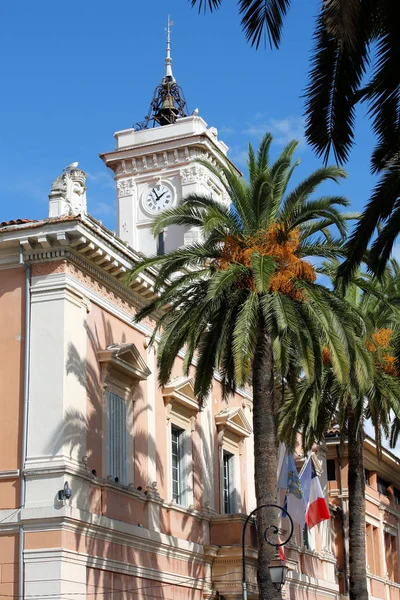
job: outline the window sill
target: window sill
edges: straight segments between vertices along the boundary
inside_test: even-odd
[[[168,511],[172,510],[188,515],[193,516],[199,519],[210,518],[210,516],[204,513],[197,510],[190,506],[186,507],[178,504],[174,501],[169,502],[161,500],[161,504],[162,508],[164,508]]]
[[[96,477],[92,479],[91,483],[97,486],[97,487],[110,489],[114,491],[122,493],[138,499],[145,502],[146,500],[146,493],[142,490],[137,490],[132,484],[124,485],[111,479],[105,479]]]

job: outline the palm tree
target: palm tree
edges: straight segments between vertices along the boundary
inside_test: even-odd
[[[324,434],[333,421],[339,423],[342,437],[347,437],[348,443],[349,546],[349,579],[351,600],[368,600],[368,595],[366,579],[364,442],[364,421],[369,418],[375,430],[378,452],[381,451],[382,432],[389,438],[391,420],[400,416],[400,380],[395,360],[394,341],[400,326],[400,314],[397,308],[399,301],[399,289],[398,266],[393,260],[391,268],[386,270],[384,281],[379,283],[365,276],[355,277],[346,290],[346,301],[359,311],[365,322],[367,335],[358,338],[354,347],[356,351],[353,362],[355,366],[348,381],[343,384],[337,380],[332,368],[329,351],[326,347],[323,352],[324,372],[322,388],[314,389],[314,384],[303,380],[297,398],[289,397],[281,410],[280,434],[287,439],[289,427],[295,432],[302,430],[304,449],[310,448],[314,442],[323,439]],[[332,267],[328,267],[327,272],[333,277]],[[397,433],[393,431],[393,442]]]
[[[309,80],[305,91],[306,105],[306,138],[317,154],[327,160],[331,150],[339,164],[347,161],[354,142],[355,105],[366,102],[376,138],[376,145],[371,158],[372,172],[383,174],[373,192],[362,217],[347,246],[348,258],[340,270],[340,274],[347,283],[363,258],[364,253],[378,225],[385,224],[372,247],[370,267],[381,275],[390,256],[394,242],[400,230],[400,72],[398,68],[398,57],[400,53],[400,3],[393,0],[320,0],[316,3],[317,16]],[[271,47],[279,48],[284,18],[291,6],[291,0],[237,0],[242,26],[248,41],[257,48],[267,36]],[[222,0],[191,0],[191,4],[201,10],[214,10],[220,7]]]
[[[311,380],[318,382],[322,376],[321,341],[328,346],[332,357],[332,367],[339,381],[344,382],[349,374],[348,354],[353,344],[352,330],[357,319],[344,302],[325,287],[316,283],[316,268],[308,261],[308,257],[341,257],[342,238],[346,230],[346,219],[353,216],[340,213],[338,207],[347,206],[347,201],[339,196],[309,199],[317,187],[328,179],[338,182],[345,174],[339,167],[320,168],[286,195],[288,183],[296,165],[292,158],[298,142],[290,142],[275,162],[270,165],[269,154],[272,137],[268,133],[262,141],[257,156],[249,145],[249,183],[237,176],[227,164],[220,172],[211,163],[201,163],[223,181],[231,200],[229,207],[207,196],[190,194],[179,206],[167,210],[156,218],[152,229],[155,235],[172,225],[196,227],[201,230],[203,241],[171,252],[165,255],[146,258],[129,274],[132,281],[143,269],[156,265],[155,288],[159,297],[140,311],[137,319],[153,314],[158,324],[153,335],[162,334],[158,349],[159,384],[164,386],[169,379],[175,359],[181,349],[185,349],[184,369],[187,373],[195,357],[196,365],[194,389],[201,403],[209,393],[215,370],[220,370],[224,395],[233,394],[237,386],[252,382],[254,407],[253,416],[256,497],[258,505],[276,500],[277,490],[277,417],[280,401],[274,392],[274,366],[279,363],[280,377],[289,377],[295,347],[304,371]],[[261,544],[261,533],[258,578],[261,598],[277,598],[279,594],[272,585],[267,568],[272,549]],[[267,528],[260,510],[258,531],[262,532]],[[335,239],[329,229],[335,225],[340,237]]]

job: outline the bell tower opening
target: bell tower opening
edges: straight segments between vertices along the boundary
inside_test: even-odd
[[[162,231],[158,234],[157,243],[157,255],[160,256],[165,254],[165,246],[164,235],[164,231]]]

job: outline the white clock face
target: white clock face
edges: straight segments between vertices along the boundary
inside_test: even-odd
[[[157,213],[171,206],[172,206],[173,198],[172,192],[169,187],[163,184],[159,183],[150,189],[145,198],[145,206],[147,210],[153,213]]]

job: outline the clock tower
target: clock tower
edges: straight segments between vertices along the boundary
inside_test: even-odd
[[[151,231],[152,222],[155,216],[165,209],[178,205],[189,193],[207,194],[222,202],[230,202],[227,193],[220,181],[214,174],[198,161],[209,161],[217,166],[223,163],[232,165],[226,156],[228,148],[218,137],[216,128],[209,128],[196,109],[190,116],[183,94],[172,73],[172,60],[170,54],[170,29],[172,22],[168,19],[165,73],[160,85],[155,90],[149,113],[143,122],[136,124],[133,128],[115,132],[116,150],[100,155],[106,165],[113,170],[117,189],[117,235],[136,250],[147,255],[166,252],[199,239],[199,232],[194,228],[188,230],[181,227],[171,226],[155,240]]]

